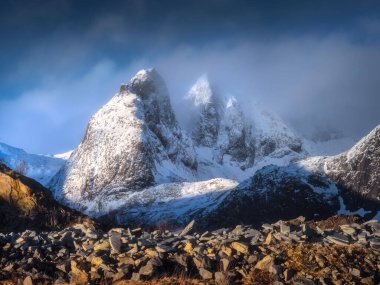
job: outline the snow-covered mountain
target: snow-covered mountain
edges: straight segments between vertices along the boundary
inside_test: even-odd
[[[16,148],[0,142],[0,162],[12,169],[22,173],[24,175],[34,179],[40,183],[46,186],[53,176],[56,175],[59,170],[64,164],[64,160],[58,158],[42,155],[30,154],[22,149]]]
[[[50,183],[56,198],[89,214],[98,215],[106,209],[114,209],[115,199],[120,207],[129,205],[129,193],[146,190],[161,184],[204,181],[216,178],[232,179],[236,181],[240,181],[250,176],[263,165],[277,162],[281,164],[296,160],[305,156],[300,139],[281,122],[268,114],[263,117],[257,114],[260,120],[257,124],[244,114],[235,98],[225,98],[216,94],[205,76],[200,78],[190,90],[184,104],[192,103],[193,126],[189,135],[179,126],[171,105],[168,91],[162,77],[153,69],[139,71],[126,85],[122,85],[118,93],[91,118],[83,140],[67,161],[63,167]],[[222,185],[221,189],[227,188]]]
[[[240,181],[248,177],[258,169],[265,165],[271,164],[282,165],[304,158],[306,154],[302,145],[302,139],[283,123],[281,119],[270,113],[263,110],[257,105],[252,105],[249,114],[243,111],[237,99],[233,96],[225,97],[217,93],[205,75],[198,79],[185,98],[190,110],[192,124],[190,128],[196,152],[198,156],[198,179],[209,179],[215,177],[223,177]]]
[[[159,183],[172,182],[191,180],[197,167],[196,158],[191,140],[181,130],[176,120],[165,83],[156,71],[152,69],[139,71],[127,85],[122,85],[118,93],[92,117],[89,123],[83,140],[51,183],[56,197],[76,207],[81,207],[91,203],[97,196],[111,195],[131,191],[138,191]]]
[[[279,118],[256,105],[244,112],[236,98],[217,94],[205,75],[198,80],[185,97],[184,103],[188,108],[192,124],[181,127],[171,106],[169,94],[164,81],[154,69],[139,71],[126,85],[122,85],[119,92],[91,118],[83,140],[50,183],[50,187],[57,199],[91,215],[113,217],[120,223],[136,223],[153,224],[161,220],[171,220],[181,224],[193,217],[207,222],[213,221],[213,217],[222,217],[225,222],[239,219],[243,222],[269,219],[281,215],[290,218],[296,214],[312,217],[335,213],[346,208],[346,199],[339,185],[335,183],[334,171],[325,169],[334,161],[343,167],[342,159],[321,157],[309,158],[307,150],[315,151],[318,147],[299,136]],[[252,215],[256,208],[261,214]],[[373,157],[380,157],[375,150]],[[371,141],[368,145],[377,146]],[[333,165],[332,170],[340,167]]]

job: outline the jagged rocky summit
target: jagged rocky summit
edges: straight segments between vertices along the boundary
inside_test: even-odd
[[[126,205],[143,191],[141,203],[156,201],[149,193],[160,191],[159,195],[162,200],[168,194],[159,187],[161,184],[176,183],[175,198],[181,197],[183,190],[178,183],[202,181],[221,177],[216,184],[214,180],[207,182],[201,192],[187,193],[191,195],[199,194],[209,195],[210,190],[222,192],[232,185],[228,180],[223,184],[223,179],[240,180],[252,174],[255,170],[255,154],[262,154],[265,144],[255,138],[253,124],[242,111],[234,98],[223,99],[216,95],[205,77],[198,81],[190,91],[188,96],[199,111],[193,130],[190,135],[183,131],[177,121],[171,105],[168,91],[162,77],[153,69],[139,71],[126,85],[122,85],[118,93],[91,118],[83,140],[50,184],[56,198],[87,213],[101,215]],[[289,152],[283,153],[283,157],[288,156],[292,159],[303,157],[300,140],[289,130],[289,136],[285,139]],[[277,142],[272,147],[272,152],[285,147],[280,138],[276,138]]]

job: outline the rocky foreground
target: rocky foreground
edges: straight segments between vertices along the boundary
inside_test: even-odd
[[[234,228],[225,228],[210,232],[197,233],[193,221],[185,229],[176,232],[163,229],[147,232],[141,229],[115,228],[105,232],[83,224],[77,224],[60,231],[42,232],[27,231],[19,233],[0,234],[0,272],[1,280],[16,284],[62,283],[89,284],[108,284],[116,282],[128,284],[135,284],[143,281],[170,284],[345,284],[380,284],[380,222],[375,220],[364,222],[355,216],[336,216],[322,222],[305,222],[303,216],[287,222],[280,221],[274,224],[264,224],[260,229],[239,225]]]

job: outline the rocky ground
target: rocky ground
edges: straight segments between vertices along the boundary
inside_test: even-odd
[[[234,228],[225,228],[210,232],[196,232],[196,224],[191,223],[181,231],[158,230],[147,232],[141,229],[115,228],[107,232],[96,229],[90,225],[77,224],[60,231],[42,232],[27,231],[19,233],[0,234],[0,276],[2,284],[49,284],[53,283],[98,284],[254,284],[380,284],[380,222],[375,220],[364,222],[356,216],[337,216],[325,221],[315,222],[305,222],[303,216],[290,221],[262,225],[260,229],[239,225]]]

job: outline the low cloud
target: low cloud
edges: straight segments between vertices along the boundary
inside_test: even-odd
[[[249,102],[256,101],[278,114],[302,134],[309,137],[315,136],[318,130],[335,130],[343,135],[358,138],[364,135],[380,122],[380,97],[378,93],[380,86],[377,70],[380,65],[380,51],[378,43],[362,44],[354,43],[343,36],[336,35],[322,38],[314,37],[283,38],[268,42],[242,41],[233,43],[220,41],[206,46],[199,47],[183,46],[163,55],[152,58],[141,57],[128,64],[120,64],[117,58],[108,58],[97,60],[83,71],[72,75],[75,66],[63,66],[50,74],[44,66],[37,72],[48,74],[35,87],[17,98],[0,101],[0,115],[1,141],[39,153],[55,153],[74,148],[80,141],[89,118],[95,112],[117,92],[120,84],[128,81],[140,68],[156,67],[166,81],[178,116],[182,113],[183,104],[182,99],[199,76],[206,73],[221,93],[236,96],[249,113]],[[69,52],[65,55],[75,63],[75,51],[72,59]],[[26,68],[30,69],[34,62],[30,62]]]

